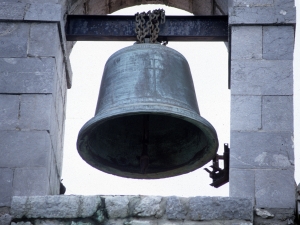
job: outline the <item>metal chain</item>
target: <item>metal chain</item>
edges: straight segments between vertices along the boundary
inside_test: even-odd
[[[150,34],[150,43],[158,43],[157,40],[160,29],[159,30],[159,25],[165,23],[165,11],[162,9],[156,9],[158,10],[149,11],[146,13],[144,12],[140,13],[136,13],[135,16],[136,26],[135,31],[137,35],[138,44],[139,43],[145,43],[145,39],[146,35]],[[148,16],[148,20],[146,23],[145,18],[147,16]]]

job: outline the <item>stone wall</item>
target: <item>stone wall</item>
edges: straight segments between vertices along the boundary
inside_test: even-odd
[[[149,196],[52,196],[30,197],[20,197],[14,196],[11,207],[11,214],[6,216],[7,221],[11,218],[13,222],[11,224],[41,225],[46,224],[56,225],[83,224],[89,225],[96,224],[119,225],[179,225],[183,224],[190,225],[194,225],[198,224],[205,225],[248,225],[252,224],[253,218],[253,206],[251,201],[247,199],[222,197],[204,197],[182,198],[173,196],[169,197]]]
[[[230,162],[230,196],[252,198],[258,208],[282,208],[291,209],[295,208],[294,154],[293,143],[293,57],[295,26],[295,12],[294,1],[270,0],[261,1],[245,0],[232,0],[229,15],[229,22],[231,30],[230,70],[231,74],[231,138],[230,145],[231,149]]]
[[[71,85],[71,69],[66,53],[66,42],[64,33],[63,6],[56,3],[44,3],[48,1],[13,1],[0,1],[0,132],[0,148],[1,152],[0,163],[0,207],[10,207],[11,196],[26,195],[48,195],[59,194],[59,188],[62,165],[64,126],[66,98],[66,88]]]

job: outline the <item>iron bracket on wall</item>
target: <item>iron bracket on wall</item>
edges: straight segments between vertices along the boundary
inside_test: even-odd
[[[66,34],[67,41],[136,41],[135,25],[136,26],[135,16],[117,16],[103,15],[99,16],[85,15],[67,15]],[[160,30],[158,40],[159,42],[166,41],[228,41],[228,16],[166,16],[166,22],[160,26]]]
[[[230,150],[228,146],[228,144],[224,144],[224,151],[223,155],[220,155],[216,154],[212,161],[213,161],[213,165],[209,166],[214,170],[211,171],[206,168],[205,169],[210,175],[210,179],[211,177],[213,181],[210,185],[216,188],[217,188],[229,182],[229,154]],[[219,166],[219,160],[223,160],[224,162],[224,167],[222,170]]]

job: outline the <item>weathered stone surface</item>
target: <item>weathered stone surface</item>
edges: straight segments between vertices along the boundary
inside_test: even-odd
[[[53,98],[51,94],[23,94],[22,96],[21,94],[20,115],[20,123],[19,125],[21,130],[50,130],[50,125],[51,121],[50,120],[51,116],[52,98]]]
[[[254,203],[255,191],[255,170],[241,169],[237,169],[231,168],[230,171],[230,183],[229,181],[230,189],[229,187],[230,193],[230,197],[235,197],[248,198],[252,200]]]
[[[27,9],[29,5],[25,3],[17,3],[19,4],[14,3],[4,2],[0,2],[0,19],[5,20],[23,20],[25,10]]]
[[[281,170],[256,170],[255,181],[256,186],[255,187],[256,207],[261,208],[288,208],[295,209],[295,189],[296,189],[294,177],[294,167],[289,169]]]
[[[11,215],[7,214],[3,214],[5,215],[0,215],[0,224],[3,225],[10,225],[11,223],[11,219],[12,219]]]
[[[152,216],[158,217],[162,216],[162,209],[160,205],[161,200],[162,202],[162,197],[156,196],[144,196],[146,197],[142,197],[141,201],[135,207],[133,211],[133,214],[137,216],[143,217],[147,217]]]
[[[0,114],[0,130],[15,130],[18,126],[19,106],[20,99],[19,101],[20,96],[18,95],[1,95],[0,93],[0,107],[1,105]]]
[[[175,7],[177,7],[180,3],[182,7],[179,8],[183,9],[187,11],[190,11],[190,8],[185,9],[184,7],[189,4],[192,5],[192,13],[196,15],[211,15],[213,11],[213,1],[211,0],[193,1],[187,1],[190,3],[175,0],[174,3]]]
[[[167,205],[166,210],[167,218],[170,219],[182,219],[182,220],[186,218],[187,211],[186,207],[182,201],[181,200],[181,199],[175,196],[172,196],[167,198]]]
[[[261,122],[262,114],[261,116],[262,108],[262,97],[260,96],[235,95],[234,95],[231,95],[231,117],[233,118],[231,121],[231,130],[247,131],[256,130],[260,130],[262,127],[262,120]]]
[[[231,93],[234,95],[293,95],[293,65],[292,60],[231,60]]]
[[[48,219],[38,219],[34,221],[34,225],[68,225],[73,224],[73,220],[71,223],[68,221],[51,220]]]
[[[219,6],[217,7],[221,9],[224,14],[224,15],[228,15],[228,1],[220,0],[215,0],[215,3]]]
[[[274,0],[274,6],[276,6],[279,10],[281,7],[294,8],[295,6],[295,0],[283,0],[285,1],[281,0]]]
[[[232,0],[233,3],[232,6],[239,7],[265,7],[272,6],[274,5],[274,1],[272,0],[259,0],[261,1],[253,0]]]
[[[209,221],[193,221],[195,222],[189,221],[185,221],[180,225],[253,225],[252,222],[241,220],[211,220]],[[174,225],[176,225],[175,223]]]
[[[62,18],[62,8],[60,4],[46,3],[38,4],[40,3],[36,3],[34,4],[30,4],[29,8],[28,9],[25,13],[24,20],[37,21],[60,21]]]
[[[229,23],[232,24],[283,24],[281,23],[290,24],[295,24],[296,20],[296,10],[295,8],[287,7],[281,6],[283,7],[277,7],[273,6],[275,7],[233,7],[229,9]]]
[[[0,61],[0,92],[3,93],[53,93],[53,79],[56,74],[55,59],[53,58],[2,58]]]
[[[293,131],[293,96],[263,96],[262,109],[262,128],[263,130],[272,131]]]
[[[51,159],[49,169],[50,170],[49,175],[50,185],[49,190],[49,194],[52,195],[56,195],[60,194],[60,180],[61,176],[59,175],[57,167],[58,167],[57,164],[53,151],[51,151]]]
[[[60,40],[58,31],[58,27],[57,23],[32,23],[30,29],[30,38],[29,43],[28,54],[31,56],[54,56],[58,55],[58,51],[61,50],[59,44],[60,46]]]
[[[264,209],[256,208],[255,211],[256,215],[261,217],[265,219],[273,218],[275,216],[268,211]]]
[[[0,168],[0,207],[6,206],[10,206],[12,190],[13,174],[13,170],[8,168]],[[1,213],[0,215],[1,217]]]
[[[42,196],[26,197],[22,197],[14,196],[12,202],[11,209],[11,213],[14,218],[22,218],[23,216],[27,218],[76,218],[80,217],[84,218],[92,216],[97,210],[101,205],[101,196]]]
[[[231,131],[231,143],[230,162],[231,168],[258,169],[270,169],[281,168],[287,169],[294,166],[294,162],[293,145],[292,136],[292,132],[241,132]]]
[[[265,59],[276,60],[291,60],[293,59],[294,45],[294,34],[295,36],[294,26],[264,26],[263,29],[263,58]]]
[[[26,167],[24,168],[16,168],[14,172],[13,185],[13,191],[12,196],[29,196],[38,195],[43,196],[49,194],[49,179],[48,175],[49,171],[45,168],[41,167]]]
[[[259,216],[256,216],[255,214],[254,220],[254,224],[274,225],[293,225],[295,216],[294,215],[294,209],[290,208],[291,209],[283,208],[265,208],[264,210],[268,211],[271,214],[275,216],[272,218],[265,219]]]
[[[229,220],[236,219],[247,220],[251,221],[253,219],[252,210],[253,206],[250,200],[241,198],[235,198],[213,197],[195,197],[189,199],[189,218],[192,220],[226,220],[231,219]]]
[[[233,43],[231,46],[231,59],[262,59],[262,53],[263,49],[261,48],[263,47],[262,42],[262,26],[233,26],[231,30],[231,42]]]
[[[42,167],[48,165],[49,160],[49,154],[51,149],[51,145],[49,135],[46,131],[29,131],[31,132],[23,131],[0,131],[0,135],[1,139],[0,146],[1,152],[0,163],[1,167],[37,167]]]
[[[157,225],[183,225],[183,221],[181,220],[175,221],[177,220],[170,220],[172,221],[168,220],[159,220],[157,223]],[[195,225],[195,223],[196,222],[192,221],[193,222],[185,220],[184,223],[184,224],[186,223],[190,225],[191,223],[191,225]]]
[[[118,218],[126,218],[128,215],[128,207],[129,201],[127,197],[128,196],[116,196],[112,197],[109,197],[105,198],[105,202],[106,208],[109,218],[113,219]]]
[[[0,22],[0,57],[8,58],[11,57],[26,57],[27,55],[27,49],[29,33],[29,29],[30,25],[26,23],[16,23],[4,22]],[[0,2],[0,6],[1,8],[1,4]]]
[[[12,222],[11,225],[34,225],[30,222]]]
[[[149,221],[143,220],[132,220],[128,222],[123,223],[125,224],[123,225],[155,225],[157,224],[156,221],[153,221],[149,220],[151,221],[147,220]]]

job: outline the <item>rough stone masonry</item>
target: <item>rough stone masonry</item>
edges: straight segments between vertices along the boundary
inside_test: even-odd
[[[67,88],[71,88],[72,74],[69,57],[73,43],[65,41],[64,27],[66,14],[107,14],[128,6],[150,3],[160,3],[183,9],[197,15],[215,15],[228,14],[230,30],[229,51],[229,69],[231,80],[231,131],[230,198],[250,199],[255,209],[254,224],[292,224],[295,206],[293,128],[293,57],[295,26],[295,8],[293,0],[151,0],[0,0],[0,152],[0,223],[9,225],[12,218],[14,224],[90,224],[77,218],[48,217],[46,212],[38,218],[31,217],[27,212],[36,213],[32,207],[43,209],[65,201],[71,204],[64,204],[71,209],[75,208],[81,214],[82,208],[75,206],[87,200],[79,196],[65,196],[67,200],[62,197],[51,203],[49,195],[59,194],[59,183],[62,167],[62,153]],[[172,214],[166,210],[162,217],[169,218],[163,222],[158,218],[155,223],[192,223],[213,224],[193,219],[203,215],[197,211],[194,215],[191,203],[200,201],[201,197],[186,199],[177,198],[173,201],[182,202],[183,206],[177,205],[172,207],[177,210],[176,219],[172,221]],[[145,217],[123,211],[118,212],[134,219],[122,222],[124,224],[151,224],[155,216]],[[128,209],[137,209],[131,206],[137,200],[139,206],[144,198],[136,197],[118,197],[117,205],[125,205],[128,200]],[[108,214],[110,205],[108,198],[101,197],[101,202],[96,207],[102,207],[105,201],[104,218],[111,222],[109,215],[114,217],[114,213]],[[228,223],[219,216],[214,224],[250,224],[251,220],[243,218],[244,222],[235,222],[236,218],[232,218]],[[253,212],[253,208],[235,204],[240,210],[232,209],[231,213],[246,210]],[[159,204],[168,204],[171,200],[162,198]],[[206,216],[215,214],[212,208]],[[214,202],[214,198],[209,199],[205,202]],[[16,214],[18,205],[21,214]],[[205,203],[198,204],[205,209]],[[156,198],[149,197],[154,203]],[[24,212],[24,218],[18,218]],[[44,197],[27,197],[38,195]],[[142,210],[141,215],[146,212]]]

